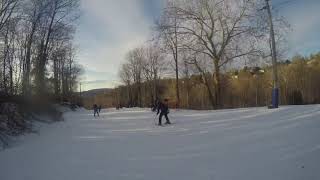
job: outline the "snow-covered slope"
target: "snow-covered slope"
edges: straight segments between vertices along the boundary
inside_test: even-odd
[[[29,135],[12,147],[0,152],[0,180],[136,180],[140,179],[151,180],[303,180],[316,180],[320,178],[320,105],[311,106],[289,106],[274,110],[269,110],[265,108],[257,108],[215,111],[172,111],[169,116],[174,123],[172,126],[158,127],[154,125],[154,114],[146,110],[141,109],[127,110],[104,110],[99,118],[93,118],[90,111],[70,112],[65,114],[65,122],[58,123],[42,128],[39,135]]]

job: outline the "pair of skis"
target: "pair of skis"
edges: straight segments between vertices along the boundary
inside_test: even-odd
[[[155,116],[153,122],[154,120],[154,125],[161,127],[169,126],[173,124],[171,123],[165,123],[161,125],[158,124],[157,119],[158,115]]]
[[[166,124],[159,125],[157,122],[155,125],[161,127],[169,126],[173,124],[172,123],[168,124],[164,123]]]

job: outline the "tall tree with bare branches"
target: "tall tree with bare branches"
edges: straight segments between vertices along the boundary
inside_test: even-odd
[[[58,31],[64,24],[68,24],[72,23],[77,16],[78,8],[79,4],[79,0],[47,0],[48,4],[46,7],[46,15],[41,21],[41,25],[40,38],[38,52],[37,61],[36,65],[37,69],[35,81],[37,86],[37,91],[41,94],[45,84],[44,79],[45,81],[45,75],[46,67],[49,55],[50,43],[52,43],[52,37],[55,31]]]
[[[203,0],[199,1],[191,0],[181,1],[167,7],[169,11],[174,12],[174,16],[178,19],[179,23],[177,28],[177,32],[187,37],[183,44],[184,48],[197,54],[204,54],[209,57],[213,65],[214,95],[215,101],[212,105],[216,108],[220,108],[222,105],[221,78],[221,68],[229,62],[247,56],[254,54],[258,52],[255,45],[257,41],[254,33],[256,27],[254,21],[253,16],[256,11],[256,5],[255,0],[243,0],[239,1],[233,0]]]
[[[163,44],[165,47],[165,49],[169,51],[172,55],[174,63],[175,76],[176,82],[175,81],[176,87],[176,107],[179,107],[180,103],[180,98],[179,77],[179,54],[180,40],[180,36],[178,31],[179,23],[178,18],[176,13],[173,9],[167,8],[164,11],[162,16],[160,20],[157,24],[157,29],[162,40]],[[176,2],[169,0],[167,2],[168,6],[174,6]]]

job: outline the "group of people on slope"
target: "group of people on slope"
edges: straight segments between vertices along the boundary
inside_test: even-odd
[[[162,126],[162,120],[163,116],[164,116],[166,120],[165,124],[171,124],[171,123],[168,117],[169,111],[168,99],[164,99],[164,101],[159,101],[157,100],[152,108],[152,109],[154,112],[157,111],[157,115],[159,115],[159,119],[158,124],[160,126]],[[102,107],[101,106],[101,105],[94,104],[93,107],[94,113],[94,117],[98,116],[98,118]]]

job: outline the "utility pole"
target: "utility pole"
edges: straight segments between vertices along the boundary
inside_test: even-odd
[[[279,106],[279,84],[278,80],[277,61],[277,55],[275,37],[274,32],[274,28],[273,23],[271,10],[269,2],[271,0],[265,0],[266,4],[266,8],[268,13],[269,19],[270,29],[271,47],[272,58],[273,72],[273,81],[272,100],[272,108],[278,108]]]

